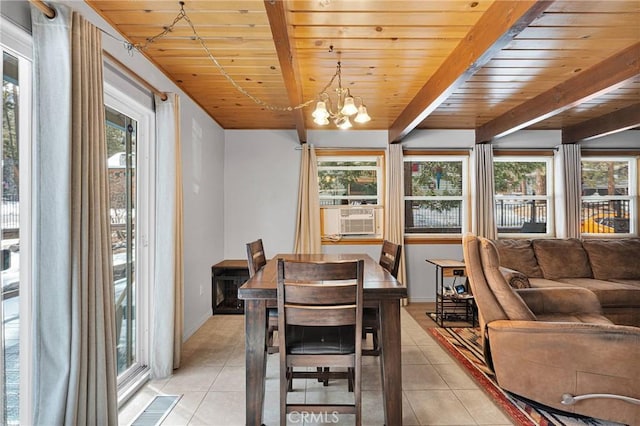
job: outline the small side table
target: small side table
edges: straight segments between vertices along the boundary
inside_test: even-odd
[[[476,327],[476,313],[473,295],[472,295],[467,288],[465,293],[460,294],[454,291],[453,294],[445,294],[444,287],[444,278],[466,278],[466,271],[465,264],[461,261],[446,259],[426,259],[426,261],[436,266],[436,304],[435,321],[441,327],[447,327],[446,322],[456,321],[457,322],[466,322],[472,327]]]
[[[238,290],[249,278],[249,274],[247,260],[224,260],[212,266],[212,308],[213,314],[244,314],[244,301],[238,298],[237,294]]]

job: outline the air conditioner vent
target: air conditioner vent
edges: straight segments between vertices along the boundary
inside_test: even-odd
[[[374,208],[358,207],[353,207],[349,208],[343,208],[340,212],[340,233],[343,235],[362,235],[373,234],[376,232],[375,219],[376,216]]]

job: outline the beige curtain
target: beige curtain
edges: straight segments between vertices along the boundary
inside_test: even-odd
[[[556,233],[559,238],[578,238],[581,236],[580,229],[581,213],[580,209],[581,203],[581,193],[582,189],[581,180],[581,153],[579,144],[561,144],[555,156],[555,161],[557,173],[557,179],[555,179],[555,191],[558,201],[556,208]]]
[[[33,367],[33,424],[70,425],[117,425],[117,406],[115,321],[107,171],[102,62],[101,32],[78,14],[61,5],[56,5],[56,18],[49,19],[32,7],[32,24],[34,44],[34,225],[33,314],[34,324]]]
[[[320,207],[319,198],[317,160],[314,147],[306,143],[302,147],[298,196],[297,221],[296,227],[294,252],[298,254],[310,254],[321,253]]]
[[[182,173],[180,137],[180,121],[179,98],[177,94],[167,94],[167,100],[163,101],[157,95],[155,99],[156,111],[156,169],[158,170],[156,182],[156,218],[155,277],[153,295],[152,345],[150,366],[152,377],[157,379],[171,376],[173,369],[180,367],[180,361],[183,331],[183,214]]]
[[[495,221],[494,180],[493,157],[493,152],[491,143],[484,144],[476,144],[472,153],[473,157],[474,178],[472,184],[472,198],[473,202],[472,223],[473,232],[477,235],[490,239],[497,239],[497,229]]]
[[[406,278],[406,273],[404,237],[404,171],[403,152],[401,144],[390,144],[388,150],[387,167],[387,185],[385,207],[384,238],[392,242],[403,246],[398,274],[398,280],[402,283],[407,283]]]

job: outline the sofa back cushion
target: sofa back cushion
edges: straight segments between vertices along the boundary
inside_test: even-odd
[[[580,240],[571,238],[572,239],[539,239],[533,241],[533,248],[544,278],[548,279],[571,278],[588,278],[592,277],[592,272],[589,261],[589,258]]]
[[[535,316],[527,306],[520,296],[512,289],[500,271],[500,260],[498,252],[493,242],[487,238],[478,237],[480,244],[480,256],[482,263],[482,268],[488,284],[495,297],[510,320],[525,320],[532,321],[537,320]]]
[[[583,241],[583,246],[588,255],[593,273],[594,278],[603,280],[612,279],[640,279],[640,239],[612,239],[604,240],[596,239]]]
[[[499,253],[501,266],[521,272],[528,277],[537,278],[543,278],[542,272],[537,262],[531,240],[527,239],[502,239],[493,241]]]

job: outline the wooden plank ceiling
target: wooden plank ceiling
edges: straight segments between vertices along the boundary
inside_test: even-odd
[[[306,140],[306,129],[319,129],[311,117],[317,95],[333,76],[338,60],[342,65],[342,85],[364,100],[372,120],[365,124],[354,124],[354,129],[389,130],[389,142],[398,141],[415,128],[474,129],[480,142],[520,129],[565,129],[566,141],[640,126],[640,0],[620,1],[390,0],[187,0],[183,7],[199,35],[235,85],[222,74],[183,19],[165,36],[151,43],[141,52],[155,63],[225,129],[297,129],[301,141]],[[142,43],[171,25],[181,8],[178,1],[92,0],[87,2],[132,43]],[[292,111],[271,110],[270,106],[286,107],[309,101],[310,106]],[[261,105],[239,91],[238,87],[261,101]],[[582,122],[589,126],[587,133],[578,131]]]

